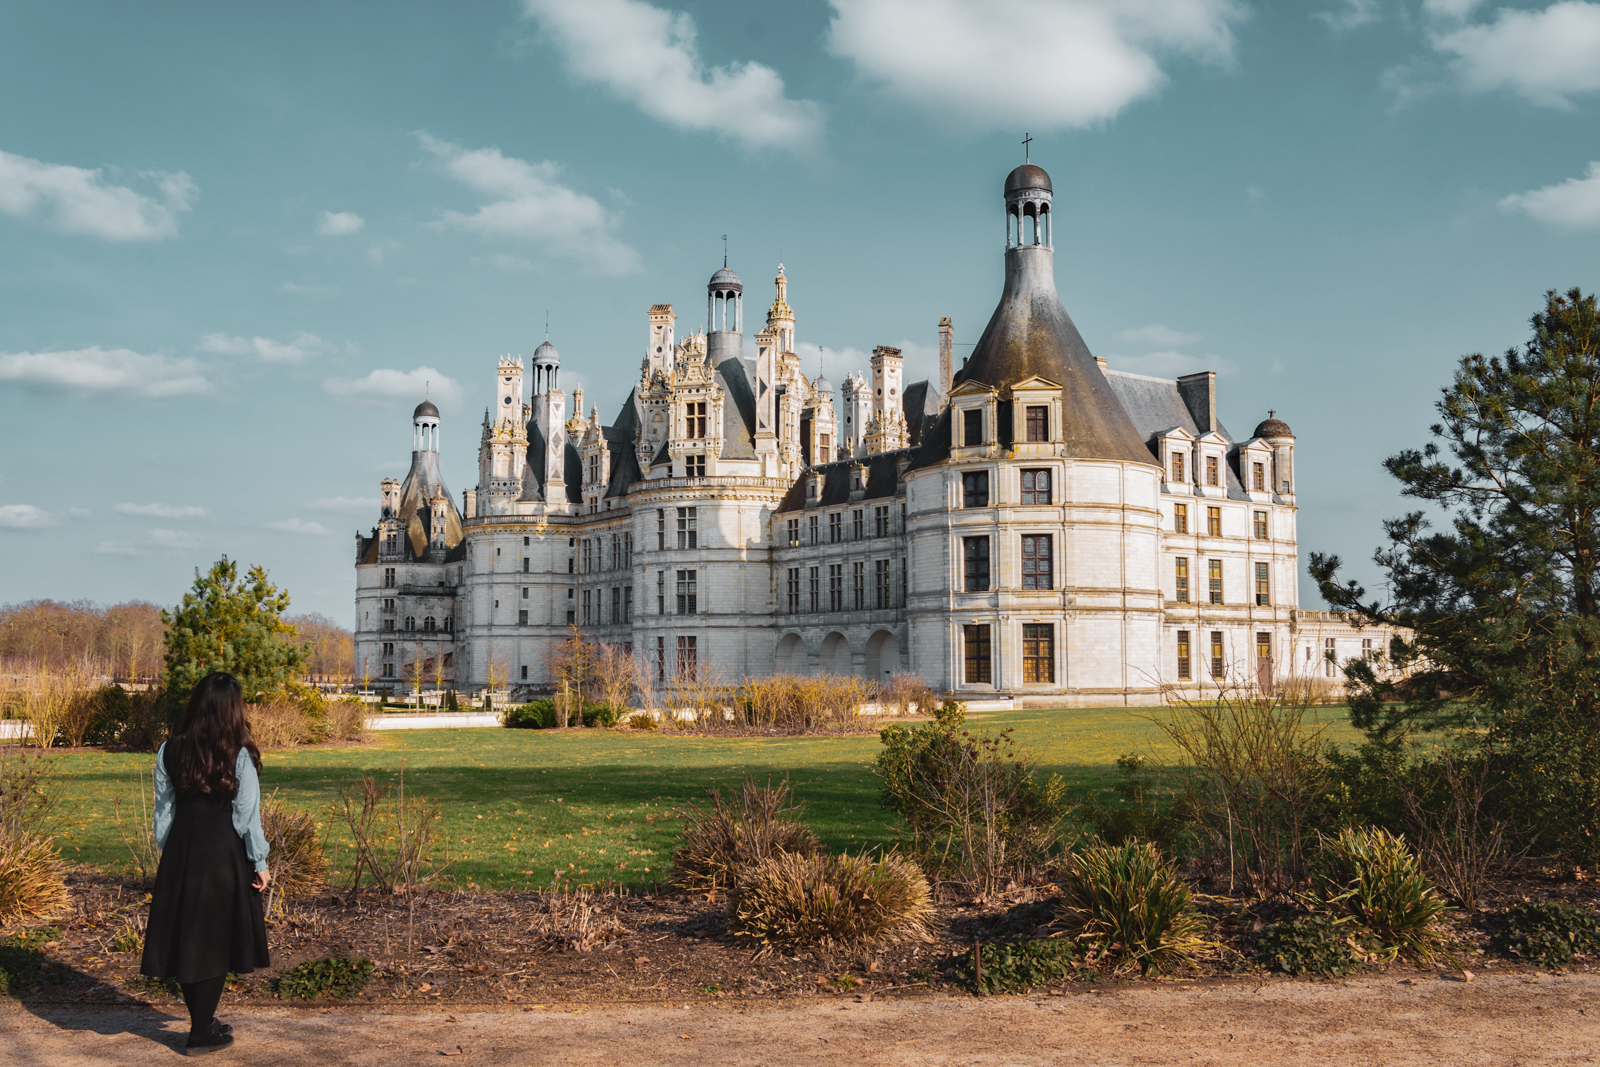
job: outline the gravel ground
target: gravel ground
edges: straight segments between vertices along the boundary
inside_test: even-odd
[[[718,1002],[516,1007],[432,1006],[392,1010],[223,1006],[222,1017],[236,1026],[238,1043],[210,1062],[293,1067],[316,1064],[433,1064],[442,1057],[493,1064],[890,1064],[1150,1064],[1349,1065],[1598,1063],[1600,1055],[1600,976],[1521,973],[1474,978],[1377,976],[1337,982],[1223,982],[1142,986],[1051,996],[1003,998],[825,999],[777,1002]],[[59,1006],[0,1004],[0,1062],[21,1067],[163,1063],[183,1045],[187,1021],[144,1005]]]

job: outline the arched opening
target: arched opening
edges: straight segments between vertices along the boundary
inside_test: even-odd
[[[900,670],[900,651],[898,641],[895,635],[889,631],[879,630],[869,638],[866,648],[866,672],[868,677],[876,681],[887,681],[889,677]]]
[[[806,670],[806,651],[803,639],[799,634],[790,633],[784,636],[779,642],[775,658],[775,668],[778,673],[789,674],[803,674]]]
[[[825,637],[822,644],[819,667],[823,673],[842,675],[853,674],[853,668],[851,652],[847,639],[840,632],[832,632]]]

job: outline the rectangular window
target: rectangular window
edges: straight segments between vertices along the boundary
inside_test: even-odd
[[[658,541],[657,550],[665,550],[666,544],[666,525],[664,509],[657,509],[656,514],[657,536]]]
[[[388,656],[393,656],[395,647],[394,643],[386,643],[388,642],[382,644],[383,655]]]
[[[396,568],[391,567],[385,568],[384,581],[384,587],[393,588],[396,584]]]
[[[631,531],[623,533],[623,561],[622,566],[625,568],[631,568],[632,546],[632,536]]]
[[[1375,659],[1375,651],[1373,645],[1373,640],[1365,637],[1362,641],[1362,658],[1369,661]]]
[[[809,542],[812,546],[820,543],[819,527],[820,523],[820,517],[815,515],[809,516],[808,526]]]
[[[829,611],[841,611],[844,607],[844,587],[843,564],[829,564]]]
[[[582,594],[582,615],[583,625],[587,626],[592,625],[591,598],[591,591],[586,589]]]
[[[572,609],[566,610],[566,624],[570,626],[575,625],[576,611]]]
[[[382,620],[382,631],[387,632],[393,632],[395,629],[395,620],[392,618]]]
[[[1053,590],[1053,535],[1023,535],[1022,540],[1022,588],[1026,590]]]
[[[611,624],[618,624],[623,621],[622,614],[622,592],[621,587],[613,587],[611,591]]]
[[[1215,487],[1220,485],[1220,461],[1218,456],[1206,456],[1206,485]]]
[[[677,548],[682,549],[697,549],[697,507],[681,507],[676,509],[677,513]]]
[[[690,439],[704,439],[707,435],[707,406],[706,402],[688,402],[686,406],[685,422],[686,437]]]
[[[522,569],[523,573],[529,573],[530,569],[530,561],[526,556],[522,560]]]
[[[874,580],[875,600],[875,606],[880,609],[885,609],[892,606],[892,573],[890,561],[886,559],[875,560]]]
[[[788,613],[793,614],[798,613],[800,609],[800,568],[796,567],[787,569],[787,583],[786,588]]]
[[[1271,632],[1256,632],[1256,655],[1258,669],[1263,666],[1269,666],[1272,658],[1271,643]]]
[[[809,568],[808,582],[809,602],[809,610],[814,613],[821,610],[821,590],[820,567],[814,566]]]
[[[589,573],[593,570],[592,547],[592,543],[590,539],[584,538],[581,543],[582,573]]]
[[[1188,508],[1186,504],[1176,504],[1174,507],[1174,531],[1177,533],[1187,533],[1188,527]]]
[[[963,538],[963,551],[965,580],[964,589],[969,592],[986,591],[990,589],[990,554],[989,549],[990,539],[986,536]]]
[[[702,478],[706,476],[706,458],[704,454],[691,454],[684,457],[684,476],[690,478]]]
[[[1330,637],[1324,640],[1325,677],[1332,678],[1336,677],[1337,664],[1335,639]]]
[[[1023,624],[1023,683],[1053,683],[1055,679],[1054,672],[1054,628],[1052,624]]]
[[[880,538],[889,536],[889,507],[885,505],[874,507],[874,518],[875,536]]]
[[[900,597],[899,604],[902,608],[906,606],[908,597],[908,561],[906,557],[901,557],[900,564]]]
[[[694,681],[698,675],[698,660],[697,637],[693,636],[678,636],[676,640],[677,648],[677,677],[686,681]]]
[[[658,615],[666,616],[665,571],[657,571],[657,578],[658,600]]]
[[[624,595],[623,604],[623,623],[631,622],[632,614],[633,586],[630,585],[623,590]]]
[[[800,544],[800,523],[798,518],[786,520],[785,530],[787,546],[795,547]]]
[[[1185,453],[1174,451],[1170,456],[1171,475],[1169,480],[1174,483],[1181,483],[1185,481]]]
[[[1191,680],[1191,656],[1190,631],[1180,629],[1177,633],[1177,676],[1179,680]]]
[[[963,411],[963,446],[977,446],[983,444],[983,412],[979,409]]]
[[[530,599],[530,587],[522,587],[521,598],[525,600]]]
[[[1030,442],[1043,442],[1048,441],[1048,406],[1028,406],[1025,411],[1025,441]]]
[[[529,611],[524,609],[518,611],[518,626],[524,626],[528,625],[529,617]]]
[[[1209,603],[1219,605],[1224,603],[1223,596],[1222,563],[1221,559],[1212,559],[1207,561],[1208,571],[1208,585]]]
[[[528,668],[525,664],[520,667],[520,674],[521,680],[526,681],[528,678]]]
[[[1188,603],[1190,599],[1189,574],[1189,561],[1187,557],[1175,557],[1175,600],[1180,603]]]
[[[1213,679],[1220,679],[1224,677],[1225,670],[1223,646],[1223,634],[1219,631],[1211,631],[1210,636],[1210,647],[1211,675]]]
[[[964,647],[964,681],[968,684],[992,684],[992,656],[989,624],[967,625],[963,627]]]
[[[1252,487],[1254,491],[1265,491],[1265,484],[1264,463],[1257,462],[1252,464]]]
[[[1269,564],[1264,562],[1257,562],[1255,566],[1255,601],[1257,606],[1270,606]]]
[[[858,561],[853,564],[852,583],[853,604],[855,610],[864,610],[866,605],[865,574],[865,563]]]
[[[830,447],[831,443],[829,434],[819,434],[819,463],[825,464],[830,462]]]
[[[971,471],[962,473],[963,508],[981,508],[989,506],[989,474],[985,471]]]
[[[853,510],[853,540],[860,540],[864,538],[864,509],[857,508]]]
[[[1021,504],[1026,505],[1048,505],[1052,503],[1051,471],[1045,469],[1031,470],[1021,471]]]
[[[843,518],[842,513],[834,513],[829,515],[829,539],[830,543],[838,543],[842,541],[843,537]]]
[[[1267,513],[1264,511],[1256,511],[1254,514],[1254,535],[1257,540],[1268,540],[1268,530]]]
[[[385,677],[393,677],[395,672],[394,665],[393,663],[384,663],[382,666],[382,675]]]
[[[1207,506],[1207,536],[1218,537],[1222,536],[1221,508],[1217,506]]]
[[[666,671],[667,656],[665,644],[665,637],[659,635],[656,639],[656,675],[658,681],[665,681]]]
[[[676,578],[677,615],[692,615],[697,614],[697,570],[677,570]]]

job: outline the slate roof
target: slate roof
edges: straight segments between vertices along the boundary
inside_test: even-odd
[[[716,369],[716,376],[721,381],[725,397],[723,434],[722,459],[754,459],[755,405],[753,389],[754,363],[739,356],[724,360]]]
[[[901,460],[913,457],[916,450],[908,448],[874,455],[860,459],[839,460],[807,468],[793,483],[776,509],[778,513],[805,509],[807,501],[805,493],[806,483],[812,474],[821,473],[825,479],[817,501],[816,507],[834,507],[851,503],[851,471],[859,462],[867,465],[867,486],[860,500],[875,500],[894,497],[899,489],[898,466]]]
[[[902,397],[903,413],[908,425],[910,445],[915,446],[921,443],[923,429],[939,412],[943,399],[930,381],[924,380],[905,386]]]
[[[1185,400],[1176,381],[1107,369],[1105,377],[1142,436],[1152,457],[1158,461],[1159,451],[1157,435],[1175,427],[1181,427],[1197,437],[1206,432],[1200,428],[1208,415],[1193,411]],[[1230,442],[1226,481],[1230,496],[1245,491],[1237,473],[1237,442],[1219,421],[1213,428]]]

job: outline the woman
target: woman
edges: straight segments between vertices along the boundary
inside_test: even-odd
[[[155,772],[154,835],[162,855],[155,882],[141,968],[143,975],[179,981],[192,1023],[185,1055],[197,1055],[225,1049],[233,1043],[231,1028],[214,1017],[227,973],[243,974],[269,965],[261,893],[271,880],[267,845],[260,822],[259,754],[245,718],[240,682],[229,673],[215,672],[200,680],[189,697],[181,733],[158,749]]]

